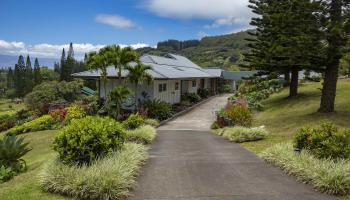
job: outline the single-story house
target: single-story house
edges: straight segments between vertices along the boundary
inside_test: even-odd
[[[142,100],[146,98],[157,99],[172,104],[180,103],[182,94],[189,93],[197,93],[198,89],[208,89],[213,94],[218,93],[218,89],[220,84],[225,77],[225,74],[230,74],[230,72],[226,72],[220,69],[204,69],[182,56],[172,54],[168,54],[164,56],[144,55],[139,59],[144,65],[148,65],[153,68],[147,72],[153,77],[154,81],[150,84],[145,83],[139,86],[137,95],[138,99]],[[94,79],[98,81],[98,93],[101,98],[105,98],[105,94],[106,94],[118,85],[122,84],[132,90],[134,86],[124,81],[121,84],[118,79],[117,72],[113,65],[107,68],[107,72],[106,93],[100,74],[100,70],[91,70],[73,74],[71,75],[74,77],[86,79]],[[122,79],[126,78],[128,74],[128,70],[122,70]],[[230,79],[228,81],[234,81],[236,80]]]

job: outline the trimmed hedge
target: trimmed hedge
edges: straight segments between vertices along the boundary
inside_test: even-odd
[[[53,118],[49,115],[44,115],[40,117],[31,121],[25,123],[21,125],[17,126],[14,127],[5,132],[8,135],[16,135],[25,133],[30,132],[40,131],[45,130],[49,130],[57,128],[57,124]]]
[[[129,194],[129,192],[135,183],[135,180],[141,166],[146,160],[148,156],[146,147],[140,144],[130,143],[126,143],[121,150],[117,152],[113,152],[108,156],[100,160],[95,161],[89,166],[84,165],[80,166],[75,165],[71,166],[63,164],[58,158],[48,161],[40,175],[40,186],[46,191],[65,195],[80,199],[105,199],[103,200],[125,199]]]

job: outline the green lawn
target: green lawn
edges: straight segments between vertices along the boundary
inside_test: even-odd
[[[13,113],[24,108],[24,103],[17,104],[8,99],[0,99],[0,114],[11,113]]]
[[[24,158],[26,161],[29,169],[25,172],[20,174],[13,179],[7,182],[0,185],[0,200],[27,200],[32,199],[39,200],[62,199],[68,199],[61,196],[48,193],[42,191],[38,183],[38,175],[40,172],[45,161],[50,157],[55,156],[53,150],[51,150],[50,146],[57,132],[58,131],[42,131],[29,133],[24,134],[25,140],[30,142],[30,147],[34,149],[28,153]]]
[[[255,113],[254,126],[259,126],[264,125],[271,134],[267,139],[254,142],[243,143],[242,146],[258,154],[267,148],[283,141],[290,141],[298,129],[306,125],[319,125],[323,120],[328,120],[343,128],[350,128],[350,79],[339,81],[336,100],[336,113],[326,114],[316,113],[319,107],[321,91],[321,83],[306,83],[300,86],[300,97],[293,99],[286,98],[288,94],[288,89],[284,89],[281,93],[275,94],[263,102],[265,108],[263,112]],[[350,196],[344,196],[342,200],[350,200]]]
[[[350,79],[339,81],[336,100],[336,113],[330,114],[326,114],[316,113],[319,107],[321,91],[321,83],[305,83],[300,86],[300,97],[293,99],[286,98],[288,95],[288,89],[285,89],[281,92],[273,95],[268,99],[263,102],[264,107],[264,111],[256,113],[254,120],[254,126],[259,126],[264,125],[271,134],[266,140],[241,144],[246,148],[256,153],[259,153],[272,145],[284,141],[291,140],[298,129],[306,125],[319,125],[323,120],[328,120],[343,128],[350,128]]]

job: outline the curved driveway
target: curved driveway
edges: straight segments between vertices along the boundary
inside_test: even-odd
[[[150,158],[139,177],[138,184],[130,199],[139,200],[168,200],[172,199],[187,200],[307,200],[318,200],[335,199],[335,198],[315,192],[310,186],[296,182],[295,179],[286,175],[279,169],[269,165],[252,153],[239,146],[211,133],[209,129],[211,123],[213,122],[215,110],[225,105],[227,96],[221,96],[213,99],[196,108],[192,111],[174,120],[159,128],[157,138],[150,150]]]

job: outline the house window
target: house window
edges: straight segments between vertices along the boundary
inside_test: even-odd
[[[179,90],[179,83],[177,81],[175,84],[175,90]]]
[[[164,84],[159,84],[158,87],[159,92],[165,92],[167,90],[167,86],[166,83],[162,83]]]
[[[196,87],[197,83],[196,80],[194,81],[192,81],[192,87]]]

